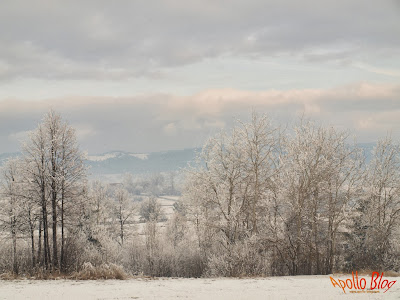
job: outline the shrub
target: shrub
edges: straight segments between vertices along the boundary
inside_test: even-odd
[[[99,266],[94,266],[89,262],[85,262],[82,267],[82,269],[78,272],[74,272],[70,277],[71,279],[84,280],[108,279],[116,279],[123,280],[128,278],[130,276],[124,271],[123,267],[115,264],[102,264]]]

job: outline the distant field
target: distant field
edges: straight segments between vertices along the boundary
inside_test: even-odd
[[[166,215],[168,219],[174,212],[173,206],[176,201],[181,197],[178,196],[162,196],[158,197],[158,201],[159,201],[163,209],[165,215]]]
[[[173,204],[181,197],[177,196],[161,196],[157,198],[160,204],[161,204],[162,210],[167,219],[171,218],[174,212]],[[140,216],[137,212],[137,214],[133,216],[133,224],[127,224],[126,227],[127,232],[128,236],[131,235],[144,235],[144,229],[145,223],[140,222]],[[165,221],[163,222],[158,222],[158,228],[162,230],[165,228],[166,223]]]

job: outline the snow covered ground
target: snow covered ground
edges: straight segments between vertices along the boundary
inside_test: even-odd
[[[388,292],[353,294],[348,293],[344,294],[340,288],[334,288],[328,276],[297,276],[295,277],[280,277],[245,279],[218,278],[214,279],[169,279],[165,278],[153,279],[133,279],[121,281],[114,280],[84,281],[61,280],[49,281],[20,280],[16,281],[0,281],[0,299],[74,299],[197,299],[226,299],[230,300],[239,299],[334,299],[400,299],[400,278],[393,278],[389,280],[398,280]]]

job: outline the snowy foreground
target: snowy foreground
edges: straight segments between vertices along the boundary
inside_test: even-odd
[[[169,279],[165,278],[153,279],[133,279],[119,281],[115,280],[81,281],[65,280],[45,281],[23,280],[11,281],[0,281],[0,299],[112,299],[227,299],[231,300],[236,299],[324,299],[400,299],[400,277],[390,279],[397,281],[389,291],[382,293],[344,294],[340,288],[334,288],[328,276],[297,276],[295,277],[281,277],[246,279],[230,279],[226,278],[208,279]]]

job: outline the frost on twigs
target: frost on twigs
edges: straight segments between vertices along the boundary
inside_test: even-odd
[[[85,262],[82,267],[81,271],[73,273],[70,278],[72,279],[83,280],[109,279],[116,279],[123,280],[128,278],[130,276],[124,271],[123,267],[112,263],[108,264],[102,264],[99,266],[94,266],[89,262]]]

